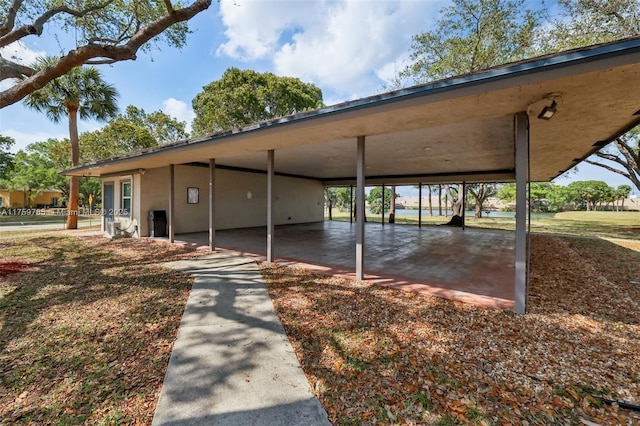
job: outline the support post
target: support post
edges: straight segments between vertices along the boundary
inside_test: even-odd
[[[273,191],[274,169],[274,150],[269,150],[268,153],[267,176],[267,262],[269,263],[273,262],[274,257],[273,252],[274,228],[274,195]]]
[[[353,223],[353,185],[350,185],[350,190],[349,207],[350,223]]]
[[[357,136],[357,172],[356,201],[356,280],[361,282],[364,278],[364,234],[365,212],[365,178],[364,174],[365,166],[365,136]]]
[[[465,228],[466,222],[466,207],[467,189],[466,182],[462,181],[462,210],[461,215],[462,215],[461,219],[462,223],[462,230],[466,229]]]
[[[215,159],[210,159],[209,162],[209,229],[209,246],[211,252],[215,251]]]
[[[515,301],[514,312],[524,314],[527,310],[528,266],[528,236],[526,227],[528,218],[527,197],[527,182],[529,174],[529,120],[526,112],[521,112],[516,114],[514,118],[515,140],[516,199],[515,262]]]
[[[422,211],[422,185],[423,184],[419,183],[419,191],[418,210],[418,224],[419,228],[421,227],[422,223],[421,213]]]
[[[385,184],[383,184],[382,187],[382,196],[381,194],[382,199],[381,216],[381,223],[383,227],[384,225],[384,220],[385,216],[384,212],[385,202]]]
[[[174,244],[175,240],[175,165],[171,164],[169,167],[170,171],[169,197],[169,216],[168,220],[169,222],[168,226],[169,230],[169,242]]]

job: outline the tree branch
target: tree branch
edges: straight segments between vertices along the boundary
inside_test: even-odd
[[[7,15],[4,21],[0,27],[0,37],[8,33],[14,27],[15,23],[15,19],[20,8],[24,0],[14,0],[8,10]]]
[[[633,148],[620,138],[616,138],[614,141],[615,145],[621,153],[628,161],[633,167],[637,169],[640,161],[640,148],[636,154]]]
[[[607,153],[600,152],[596,152],[595,155],[603,159],[605,159],[620,164],[626,168],[627,164],[621,159],[616,155]]]
[[[4,47],[29,35],[36,35],[40,36],[43,32],[44,24],[56,15],[60,13],[66,13],[73,16],[82,17],[96,10],[104,8],[114,1],[112,0],[108,0],[103,3],[95,5],[79,11],[65,6],[60,6],[52,8],[46,11],[31,24],[25,25],[4,34],[0,39],[0,47]]]
[[[197,0],[190,6],[176,10],[171,13],[160,18],[138,31],[126,44],[121,46],[87,45],[71,51],[61,58],[57,63],[38,72],[8,89],[0,93],[0,108],[16,103],[32,92],[41,88],[52,80],[65,74],[75,67],[83,65],[91,59],[98,58],[110,59],[114,62],[125,60],[134,60],[138,49],[145,43],[176,23],[189,20],[197,14],[209,8],[213,0]]]
[[[0,75],[5,76],[5,78],[19,78],[25,76],[29,76],[33,75],[35,71],[31,68],[5,59],[0,56]]]
[[[608,165],[591,160],[585,159],[584,162],[587,163],[601,167],[612,172],[623,176],[630,179],[630,176],[626,172]]]
[[[631,172],[634,171],[628,168],[626,172],[615,168],[610,166],[606,164],[599,163],[591,160],[586,159],[584,162],[600,167],[617,174],[623,176],[628,179],[640,190],[640,180],[636,174]],[[596,153],[596,155],[600,156],[600,153]]]

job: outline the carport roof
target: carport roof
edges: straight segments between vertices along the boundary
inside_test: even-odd
[[[181,141],[76,167],[62,173],[67,175],[102,176],[176,164],[207,164],[210,158],[215,158],[217,167],[259,171],[267,170],[267,150],[275,150],[275,173],[317,179],[329,184],[349,184],[355,182],[356,166],[356,137],[366,136],[366,183],[391,183],[400,184],[469,181],[512,181],[515,175],[514,113],[527,112],[530,122],[530,181],[545,181],[553,179],[640,122],[640,36],[619,41],[531,59],[478,72],[364,98],[227,131]],[[557,113],[549,120],[538,119],[538,114],[552,102],[556,102]]]

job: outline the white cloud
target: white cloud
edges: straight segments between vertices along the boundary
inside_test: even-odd
[[[349,0],[331,1],[258,1],[237,0],[221,2],[220,14],[226,29],[225,34],[229,41],[220,46],[217,53],[243,60],[272,60],[274,70],[277,74],[297,77],[307,82],[313,82],[322,88],[325,93],[325,103],[369,95],[380,91],[396,65],[406,58],[411,42],[411,37],[426,30],[440,8],[448,2],[442,1]]]
[[[223,23],[226,28],[225,35],[229,41],[219,46],[217,53],[223,55],[246,61],[258,60],[273,54],[283,33],[287,31],[294,31],[312,21],[312,17],[322,6],[323,2],[297,1],[276,1],[232,0],[223,0],[220,4],[220,16]]]
[[[32,65],[38,57],[46,55],[46,51],[38,51],[30,49],[23,44],[19,41],[18,41],[11,44],[0,49],[0,55],[6,59],[16,62],[23,65]]]
[[[191,107],[183,101],[178,100],[174,98],[170,98],[162,101],[162,111],[172,117],[180,121],[186,122],[186,128],[187,132],[191,132],[191,124],[194,118],[195,118],[195,114]]]

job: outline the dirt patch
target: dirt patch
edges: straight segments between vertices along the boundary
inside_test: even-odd
[[[32,269],[32,265],[22,262],[0,262],[0,278],[8,275]]]

